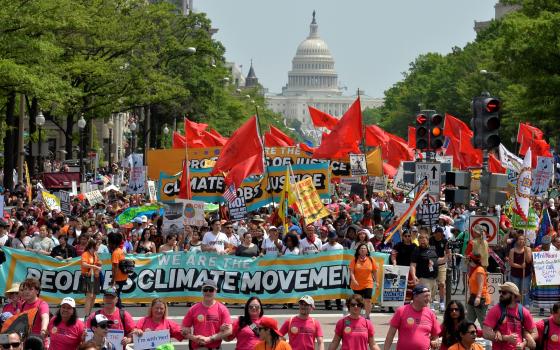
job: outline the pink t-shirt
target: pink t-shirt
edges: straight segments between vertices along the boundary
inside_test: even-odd
[[[192,327],[194,335],[200,335],[208,337],[212,336],[220,331],[220,327],[224,324],[232,324],[229,311],[221,302],[216,302],[211,307],[207,307],[200,303],[193,305],[186,314],[182,322],[182,326],[189,328]],[[217,340],[208,344],[204,347],[211,348],[218,348],[221,344],[221,340]],[[192,341],[192,348],[195,349],[199,347],[199,345]]]
[[[54,317],[49,323],[48,329],[50,337],[50,343],[49,348],[53,350],[57,350],[66,349],[73,350],[77,349],[81,342],[84,334],[85,326],[82,320],[77,319],[75,324],[71,326],[67,326],[62,320],[56,327],[54,324]]]
[[[546,342],[545,349],[550,350],[560,350],[560,326],[555,323],[552,316],[548,317],[549,328],[548,335],[548,339],[545,339]],[[544,320],[539,320],[536,325],[538,332],[538,338],[540,342],[544,334]]]
[[[124,316],[125,326],[124,328],[121,320],[119,308],[115,307],[115,311],[110,315],[106,313],[102,308],[99,313],[106,316],[108,320],[114,321],[115,323],[109,326],[109,329],[120,330],[124,330],[126,336],[134,329],[135,323],[131,315],[126,311],[124,311]],[[94,311],[87,319],[86,324],[87,329],[91,329],[91,321],[96,314]]]
[[[227,340],[237,338],[236,350],[253,350],[257,344],[260,340],[257,331],[257,335],[248,325],[239,330],[239,317],[234,323],[232,329],[232,335]],[[259,325],[260,318],[252,321],[257,325]]]
[[[370,337],[374,337],[374,327],[370,320],[368,320],[360,316],[358,319],[354,319],[349,316],[347,316],[337,322],[335,328],[335,334],[342,338],[342,343],[341,350],[367,350],[369,345],[368,340]]]
[[[323,337],[323,332],[320,323],[316,320],[310,317],[303,319],[297,316],[295,316],[285,321],[279,330],[282,335],[288,334],[289,338],[289,343],[294,350],[315,350],[315,342],[316,337]]]
[[[176,339],[181,342],[184,338],[181,333],[181,328],[177,323],[167,319],[162,320],[162,322],[156,323],[152,319],[148,317],[144,317],[139,320],[136,325],[136,329],[140,329],[143,331],[148,331],[164,330],[169,329],[171,337]]]
[[[45,314],[49,315],[49,306],[46,302],[39,298],[35,302],[31,303],[24,302],[22,305],[21,312],[29,310],[33,308],[38,308],[38,312],[32,327],[31,333],[36,335],[40,334],[41,330],[41,315]]]
[[[522,342],[522,329],[518,311],[518,306],[517,304],[513,307],[508,307],[506,310],[506,316],[501,325],[497,328],[503,336],[513,334],[517,334],[518,342]],[[494,306],[489,310],[485,319],[482,325],[495,329],[501,315],[501,309],[499,304]],[[525,308],[523,308],[523,328],[528,331],[535,328],[535,323],[529,311]],[[492,350],[515,350],[516,345],[505,342],[492,342]]]
[[[390,326],[397,328],[399,333],[396,350],[428,350],[430,347],[430,337],[439,335],[441,331],[436,315],[428,308],[424,307],[421,311],[417,311],[409,304],[398,308],[390,321]]]
[[[13,315],[15,315],[20,312],[21,307],[21,303],[18,303],[17,306],[15,306],[11,303],[4,305],[3,310],[2,308],[2,313],[6,312],[10,312]]]

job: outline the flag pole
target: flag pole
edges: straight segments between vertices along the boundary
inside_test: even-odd
[[[515,146],[514,151],[515,154],[518,155],[519,148],[520,146],[518,148],[518,144],[520,145],[520,144],[518,141],[517,143],[520,129],[520,123],[518,123],[518,132],[516,136],[515,144],[513,145]],[[522,140],[523,142],[523,137]]]
[[[261,136],[262,128],[260,121],[260,118],[258,110],[258,106],[255,102],[254,107],[255,105],[255,114],[257,122],[257,133],[261,139],[262,141],[263,155],[264,169],[266,177],[265,191],[269,184],[269,172],[267,162],[266,163],[265,141],[263,136]],[[274,192],[271,187],[271,192],[272,200],[275,204]]]
[[[186,170],[186,178],[188,182],[186,185],[187,193],[186,192],[187,198],[187,199],[191,200],[192,198],[192,194],[190,186],[190,167],[189,163],[188,146],[188,141],[187,137],[186,130],[184,130],[185,138],[185,163],[184,170]],[[184,118],[184,126],[187,119],[186,115]]]

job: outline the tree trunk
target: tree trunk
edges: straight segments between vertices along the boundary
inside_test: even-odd
[[[4,187],[8,189],[14,189],[13,172],[15,165],[16,149],[15,145],[17,144],[17,133],[18,127],[16,124],[15,112],[16,94],[15,92],[10,92],[7,98],[6,107],[6,132],[4,140]]]
[[[30,135],[36,132],[37,128],[35,122],[35,116],[37,116],[38,112],[38,102],[37,98],[33,97],[31,101],[31,104],[29,108],[29,129],[28,131]],[[29,148],[30,152],[29,153],[26,157],[26,161],[29,169],[35,169],[35,157],[32,156],[31,151],[32,146],[32,142],[29,142]]]
[[[70,111],[66,118],[66,124],[65,145],[66,156],[65,159],[68,160],[73,159],[73,140],[72,135],[73,137],[74,118],[73,115]]]

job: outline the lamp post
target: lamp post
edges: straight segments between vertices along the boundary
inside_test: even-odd
[[[162,142],[161,148],[165,148],[166,143],[167,139],[167,137],[170,131],[167,125],[167,123],[165,123],[163,128],[164,138]]]
[[[84,119],[83,115],[83,113],[77,123],[79,130],[79,157],[80,177],[80,181],[83,182],[84,180],[84,176],[83,171],[84,173],[83,160],[84,155],[83,138],[83,131],[86,126],[86,120]]]
[[[43,171],[43,167],[42,148],[42,127],[45,123],[45,118],[42,113],[42,111],[41,110],[37,116],[36,115],[35,122],[38,127],[38,135],[39,137],[38,142],[38,146],[39,150],[38,152],[39,166],[38,168],[40,173],[44,172]]]
[[[107,125],[109,132],[108,156],[109,168],[109,172],[112,173],[112,142],[113,144],[112,134],[114,125],[113,118],[112,115],[107,124]]]
[[[137,127],[136,123],[134,121],[129,125],[129,129],[131,132],[131,154],[133,154],[134,153],[136,149],[135,140],[135,134]]]

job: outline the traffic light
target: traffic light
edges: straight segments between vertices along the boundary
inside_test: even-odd
[[[445,201],[446,203],[461,204],[469,204],[470,200],[471,172],[453,171],[446,172],[445,181],[446,186],[451,186],[454,188],[446,188],[444,191]]]
[[[443,129],[443,117],[439,114],[436,113],[431,116],[430,125],[430,148],[434,150],[438,149],[442,147],[444,142]]]
[[[474,147],[478,149],[489,149],[497,147],[500,145],[501,141],[499,134],[500,122],[499,113],[501,105],[501,101],[495,97],[481,96],[473,99],[472,107],[473,109],[473,117],[471,120],[471,126],[473,129],[474,135],[472,141]]]
[[[490,206],[498,204],[502,205],[506,203],[507,199],[507,175],[503,174],[497,174],[485,172],[480,179],[481,184],[480,187],[480,195],[479,197],[480,203],[486,206]]]
[[[429,148],[429,138],[428,121],[428,117],[423,114],[419,114],[416,118],[416,149],[421,150],[425,150]]]

